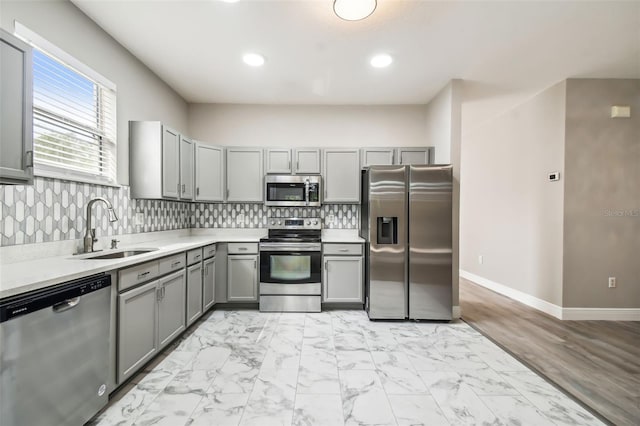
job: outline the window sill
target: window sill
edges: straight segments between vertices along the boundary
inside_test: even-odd
[[[89,177],[85,177],[74,174],[67,173],[49,170],[45,170],[34,168],[34,176],[37,177],[50,178],[81,183],[91,184],[109,187],[120,188],[123,186],[117,183],[113,183],[98,179],[92,179]]]

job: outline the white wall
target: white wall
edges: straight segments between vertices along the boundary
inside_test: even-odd
[[[389,106],[316,106],[205,104],[189,104],[189,133],[191,137],[209,144],[240,146],[304,146],[331,147],[342,146],[349,147],[372,146],[428,146],[430,142],[426,136],[425,105]]]
[[[15,20],[16,20],[107,78],[117,85],[117,109],[118,179],[121,184],[128,184],[128,120],[160,120],[181,131],[187,131],[187,106],[184,100],[145,66],[78,9],[68,1],[1,1],[0,26],[13,34]]]
[[[452,113],[452,90],[453,86],[450,82],[426,105],[426,114],[425,118],[427,139],[430,140],[435,148],[435,158],[434,162],[437,164],[447,164],[451,163],[451,147]]]
[[[566,83],[562,81],[502,114],[474,122],[471,130],[465,126],[462,136],[461,199],[461,269],[557,305],[562,305],[563,211],[564,190],[562,182],[547,182],[547,172],[559,171],[564,175],[564,147]],[[477,261],[480,254],[485,259],[482,265]]]

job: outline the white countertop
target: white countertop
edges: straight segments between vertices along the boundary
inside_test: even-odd
[[[111,271],[210,244],[221,242],[257,242],[267,234],[267,229],[251,229],[217,228],[215,229],[194,229],[177,232],[134,234],[130,236],[114,236],[123,240],[118,250],[127,250],[139,248],[153,248],[158,249],[151,252],[121,259],[82,259],[86,255],[73,256],[70,249],[75,245],[71,242],[61,242],[56,250],[46,247],[48,243],[3,248],[0,266],[0,299],[43,288],[90,275]],[[322,241],[330,243],[364,243],[363,239],[358,236],[358,230],[324,229],[322,233]],[[111,251],[106,250],[95,254],[105,254]],[[106,241],[111,237],[106,237],[102,239]]]
[[[366,241],[359,236],[359,231],[356,229],[323,229],[321,238],[323,243],[363,243]]]
[[[87,255],[77,255],[67,254],[7,263],[0,264],[0,299],[43,288],[53,285],[95,274],[114,270],[214,243],[223,242],[257,242],[268,233],[266,229],[232,229],[200,230],[195,229],[187,235],[163,239],[149,240],[142,242],[123,245],[117,250],[105,250],[94,255],[105,254],[111,251],[129,250],[139,248],[154,248],[158,249],[151,252],[121,259],[82,259]]]

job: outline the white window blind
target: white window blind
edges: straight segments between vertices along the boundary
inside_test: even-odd
[[[16,31],[19,35],[27,31],[27,39],[33,46],[33,110],[34,174],[39,175],[75,180],[109,184],[117,184],[116,145],[116,90],[113,84],[68,55],[23,27],[19,29],[16,23]]]

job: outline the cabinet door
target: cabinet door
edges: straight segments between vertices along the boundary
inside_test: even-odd
[[[179,166],[180,174],[180,199],[193,200],[194,194],[194,185],[193,181],[194,177],[194,142],[181,136],[180,143],[180,168]]]
[[[31,182],[33,175],[33,147],[32,108],[32,48],[26,43],[20,40],[4,30],[0,30],[0,176],[0,184],[23,184]]]
[[[229,255],[227,272],[228,276],[228,292],[227,301],[233,301],[253,302],[257,301],[257,264],[258,256],[252,255]]]
[[[394,149],[390,148],[363,148],[361,153],[361,157],[362,161],[361,167],[366,167],[374,165],[394,165]]]
[[[363,303],[363,260],[362,256],[324,256],[323,292],[323,301],[328,302]]]
[[[269,174],[279,174],[277,173],[287,174],[291,173],[291,149],[266,149],[266,173]]]
[[[324,174],[324,203],[351,203],[360,201],[360,169],[359,150],[355,149],[324,149],[324,162],[323,166]]]
[[[160,279],[158,285],[161,292],[161,297],[158,306],[158,340],[159,350],[166,346],[172,340],[185,329],[185,295],[186,291],[185,274],[183,270]]]
[[[294,173],[299,174],[321,174],[320,159],[321,155],[320,153],[320,149],[296,149],[294,155]]]
[[[398,148],[397,160],[398,164],[403,165],[412,165],[429,164],[430,160],[430,149],[425,147],[418,147],[414,148]]]
[[[187,278],[186,323],[187,328],[200,317],[202,313],[203,289],[202,285],[203,281],[203,272],[202,263],[198,263],[187,268]]]
[[[158,281],[154,281],[145,285],[118,295],[118,383],[121,383],[129,377],[154,356],[158,349],[156,324],[158,300],[162,294],[158,286]]]
[[[215,302],[215,258],[211,258],[204,261],[203,264],[204,269],[203,274],[202,290],[203,296],[203,313],[207,311]]]
[[[263,156],[262,149],[254,149],[226,148],[226,154],[227,162],[226,166],[227,178],[227,192],[226,200],[232,202],[263,202]]]
[[[195,167],[195,174],[196,178],[195,201],[224,201],[224,178],[225,174],[224,167],[224,152],[223,148],[204,145],[196,143]]]
[[[179,175],[180,159],[179,155],[180,147],[180,137],[178,133],[171,129],[163,126],[162,141],[162,196],[170,198],[179,198]]]

